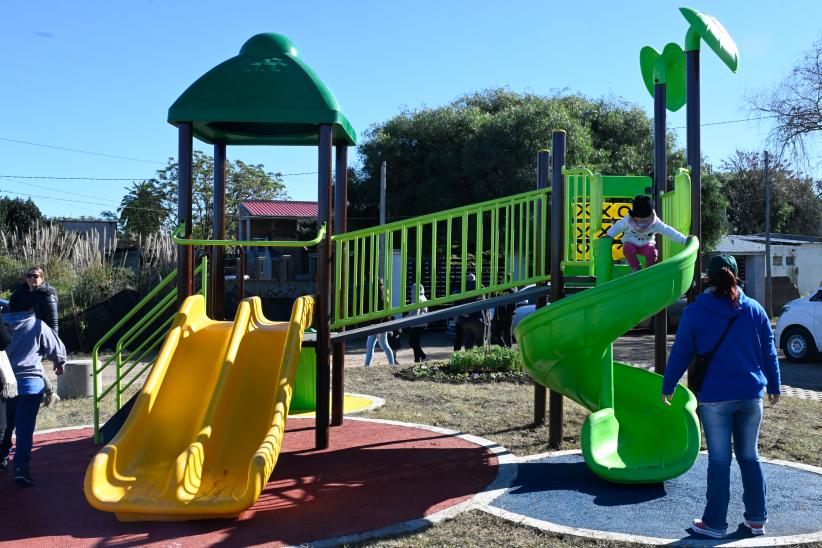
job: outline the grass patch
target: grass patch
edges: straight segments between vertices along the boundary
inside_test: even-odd
[[[464,513],[410,536],[375,540],[364,543],[347,545],[352,546],[404,547],[410,545],[422,547],[513,546],[524,548],[539,548],[559,546],[564,547],[593,548],[627,547],[641,546],[633,543],[615,542],[582,538],[545,532],[522,525],[476,510]]]

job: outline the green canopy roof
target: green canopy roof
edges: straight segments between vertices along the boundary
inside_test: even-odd
[[[300,58],[294,45],[286,36],[272,33],[254,35],[242,47],[238,55],[216,66],[198,79],[169,108],[168,121],[175,126],[182,122],[192,122],[194,135],[207,143],[220,142],[233,145],[316,145],[318,141],[318,126],[332,124],[334,144],[356,145],[356,133],[341,109],[336,99],[317,74]]]

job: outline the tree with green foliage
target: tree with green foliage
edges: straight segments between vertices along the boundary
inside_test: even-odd
[[[772,158],[769,171],[769,178],[771,185],[771,231],[780,233],[816,236],[822,235],[822,198],[819,193],[819,183],[791,169],[785,161],[779,158]],[[727,200],[727,217],[732,231],[737,234],[752,234],[765,231],[765,215],[764,167],[762,154],[737,150],[734,155],[724,161],[717,176],[721,186],[721,191]]]
[[[722,184],[719,176],[712,173],[707,173],[703,171],[701,179],[701,223],[702,235],[701,248],[704,252],[714,250],[721,237],[729,232],[729,224],[727,216],[728,200],[722,191]]]
[[[166,202],[166,194],[154,181],[145,180],[134,183],[123,198],[118,210],[119,216],[119,230],[127,237],[145,239],[148,235],[159,232],[163,227],[167,226],[171,213]]]
[[[34,226],[43,221],[43,215],[35,203],[30,199],[24,200],[17,198],[2,197],[0,200],[0,230],[7,232],[27,233]]]
[[[134,184],[123,199],[118,210],[123,231],[128,235],[144,235],[161,230],[169,230],[178,225],[177,210],[178,164],[170,158],[167,166],[157,172],[157,178]],[[254,165],[236,160],[226,164],[226,217],[228,234],[236,234],[239,210],[239,206],[242,201],[254,199],[260,200],[285,199],[288,195],[280,173],[269,172],[260,164]],[[214,167],[213,158],[199,151],[194,151],[192,166],[193,188],[192,214],[193,218],[192,231],[195,238],[213,238],[212,217]]]
[[[650,175],[653,167],[652,122],[640,107],[613,100],[593,100],[577,95],[551,97],[516,93],[501,88],[463,96],[442,107],[405,111],[367,131],[359,148],[362,166],[352,179],[349,192],[351,226],[373,226],[378,221],[379,175],[382,160],[388,164],[388,219],[404,218],[500,197],[533,189],[535,184],[536,152],[549,145],[552,129],[563,128],[567,133],[568,166],[584,166],[603,173],[626,175]],[[685,164],[683,151],[676,148],[673,136],[668,135],[669,175]]]

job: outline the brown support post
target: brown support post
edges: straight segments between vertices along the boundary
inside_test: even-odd
[[[546,412],[547,392],[546,387],[534,382],[534,424],[539,425],[544,424]],[[550,154],[548,150],[539,150],[537,158],[537,189],[547,188],[549,184]],[[542,244],[545,240],[548,227],[539,225],[542,216],[540,211],[536,216],[537,228],[536,235],[539,239],[537,262],[537,272],[545,272],[545,264],[547,257],[542,254]],[[541,308],[547,305],[547,297],[540,297],[537,301],[536,308]]]
[[[225,216],[226,204],[226,143],[216,143],[214,147],[213,218],[213,239],[226,240],[226,220]],[[211,273],[211,287],[209,293],[209,308],[212,320],[224,320],[225,268],[225,248],[221,246],[212,246]]]
[[[551,274],[551,302],[556,302],[564,296],[564,284],[562,270],[562,262],[564,255],[565,203],[565,188],[562,169],[566,161],[566,133],[562,130],[555,130],[552,134],[552,173],[551,220],[551,250],[550,254]],[[561,394],[550,390],[549,411],[549,446],[556,448],[561,445],[563,428],[563,398]]]
[[[335,145],[335,176],[333,213],[334,217],[334,233],[339,234],[347,231],[347,145],[344,143]],[[332,389],[332,413],[331,426],[339,426],[343,424],[344,406],[344,378],[345,356],[345,342],[338,342],[333,344]],[[340,302],[344,301],[344,294],[347,288],[345,270],[347,262],[344,257],[339,262],[343,284],[339,287],[333,287],[334,291],[340,293]]]
[[[193,124],[189,122],[181,122],[178,127],[178,203],[177,214],[179,223],[185,223],[185,229],[181,237],[188,239],[192,236],[192,170],[193,148]],[[194,251],[192,246],[180,246],[177,263],[178,269],[177,281],[178,291],[178,309],[186,297],[194,294]]]
[[[329,425],[330,403],[329,399],[330,383],[330,365],[329,361],[330,343],[331,249],[332,222],[331,215],[332,156],[332,126],[323,124],[319,129],[318,164],[318,224],[326,223],[327,229],[325,238],[318,244],[317,285],[317,298],[315,314],[317,334],[316,343],[316,408],[315,445],[317,450],[327,448],[329,443]]]

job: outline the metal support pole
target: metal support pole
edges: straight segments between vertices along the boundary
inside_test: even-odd
[[[666,84],[655,83],[654,88],[654,199],[658,216],[662,218],[661,196],[666,189],[667,172],[666,157]],[[659,374],[664,373],[667,359],[667,308],[664,308],[654,316],[655,338],[655,372]],[[657,235],[657,246],[660,261],[664,259],[662,255],[661,237]]]
[[[701,156],[700,101],[700,72],[699,68],[700,60],[699,49],[686,52],[687,93],[686,122],[687,161],[691,172],[691,234],[695,235],[702,243],[701,220]],[[693,301],[702,291],[702,252],[697,254],[694,272],[694,286],[688,295],[689,302]]]
[[[562,130],[555,130],[552,134],[552,171],[551,182],[552,186],[551,207],[551,249],[550,254],[551,276],[551,301],[556,302],[564,296],[564,286],[562,270],[562,261],[564,257],[565,203],[565,188],[562,169],[566,161],[566,133]],[[555,448],[561,446],[563,427],[563,398],[561,394],[550,390],[549,411],[549,445]],[[543,422],[544,420],[544,405],[543,407]]]
[[[179,223],[185,223],[185,229],[182,235],[183,238],[190,239],[192,232],[192,194],[193,124],[189,122],[181,122],[178,127],[178,203],[177,214]],[[194,294],[194,251],[192,246],[179,246],[178,253],[178,273],[177,277],[178,295],[178,309],[186,297]]]
[[[381,162],[380,177],[380,197],[379,208],[380,226],[386,225],[386,204],[387,182],[387,165],[386,161]],[[379,238],[379,243],[380,247],[379,252],[379,261],[378,268],[380,277],[385,277],[385,271],[386,236],[382,233]]]
[[[347,229],[347,145],[343,143],[335,145],[335,176],[333,212],[334,216],[334,234],[344,233]],[[331,426],[339,426],[343,424],[344,408],[344,378],[345,356],[345,342],[338,342],[333,344],[332,355],[332,413]],[[344,302],[347,289],[346,277],[347,257],[347,249],[343,249],[344,256],[334,261],[341,268],[340,277],[343,282],[340,287],[334,287],[334,291],[340,294],[339,302]]]
[[[318,164],[318,224],[326,223],[328,228],[325,238],[318,244],[317,283],[317,298],[315,314],[317,334],[316,343],[316,406],[315,445],[318,450],[327,448],[329,443],[330,385],[330,365],[329,360],[330,344],[331,248],[331,237],[333,230],[331,213],[332,161],[332,126],[323,124],[319,129]]]
[[[765,297],[766,305],[765,307],[768,318],[772,318],[773,306],[773,297],[772,292],[773,288],[772,279],[771,237],[771,225],[770,221],[771,213],[771,192],[769,176],[769,155],[768,151],[764,151],[764,170],[765,208],[766,258],[766,299]]]
[[[226,204],[226,143],[218,143],[214,145],[213,214],[213,239],[226,240],[226,220],[225,216]],[[225,268],[225,248],[221,246],[212,246],[211,273],[211,288],[209,294],[209,308],[212,320],[224,320]]]
[[[536,176],[538,189],[549,187],[550,161],[550,154],[548,150],[539,150],[537,156],[537,172]],[[545,420],[546,408],[546,398],[547,392],[545,387],[537,383],[534,383],[534,424],[543,424]],[[545,272],[545,264],[547,257],[542,254],[543,244],[548,227],[539,225],[542,215],[539,209],[536,214],[536,221],[537,225],[536,236],[538,239],[537,249],[539,254],[536,258],[537,263],[536,272]],[[541,308],[547,305],[547,297],[540,297],[537,301],[537,308]]]

